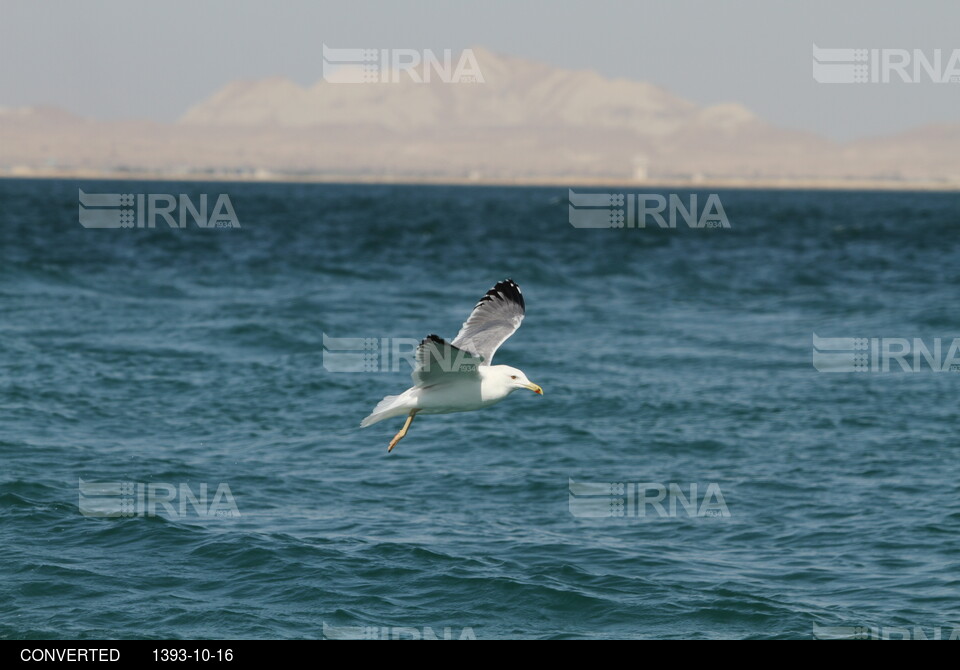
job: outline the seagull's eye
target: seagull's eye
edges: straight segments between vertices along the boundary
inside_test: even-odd
[[[513,375],[511,375],[511,379],[516,380],[517,378],[517,376]]]

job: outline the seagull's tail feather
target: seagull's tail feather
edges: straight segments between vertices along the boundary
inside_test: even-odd
[[[386,419],[398,416],[406,415],[410,410],[415,408],[415,404],[411,403],[412,397],[411,392],[415,389],[410,389],[399,395],[391,395],[384,398],[377,404],[372,413],[362,420],[360,427],[366,427]]]

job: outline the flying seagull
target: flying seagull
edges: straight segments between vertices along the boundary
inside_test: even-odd
[[[542,396],[541,387],[529,381],[521,370],[505,365],[491,365],[495,351],[519,328],[525,313],[524,300],[518,285],[509,278],[498,283],[481,298],[453,341],[449,344],[433,333],[421,341],[417,349],[412,377],[414,385],[399,395],[386,396],[361,423],[362,428],[386,419],[406,415],[406,421],[388,445],[388,454],[406,434],[417,413],[438,414],[477,410],[497,403],[517,389],[526,388]]]

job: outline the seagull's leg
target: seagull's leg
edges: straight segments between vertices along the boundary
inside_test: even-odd
[[[388,449],[388,453],[391,452],[396,445],[407,433],[408,429],[412,422],[418,410],[414,409],[409,414],[402,428],[394,437],[389,444]]]

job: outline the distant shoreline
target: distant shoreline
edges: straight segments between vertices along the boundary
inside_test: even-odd
[[[273,183],[306,183],[329,184],[490,186],[592,187],[613,187],[638,191],[642,189],[671,189],[686,190],[725,189],[854,191],[859,190],[960,192],[960,182],[856,179],[720,178],[686,179],[653,179],[641,181],[623,178],[575,176],[563,177],[527,177],[505,178],[465,177],[422,177],[407,175],[348,175],[308,174],[302,175],[275,173],[264,174],[204,173],[190,172],[182,173],[135,171],[126,172],[87,170],[22,170],[0,172],[0,180],[55,179],[121,181]]]

